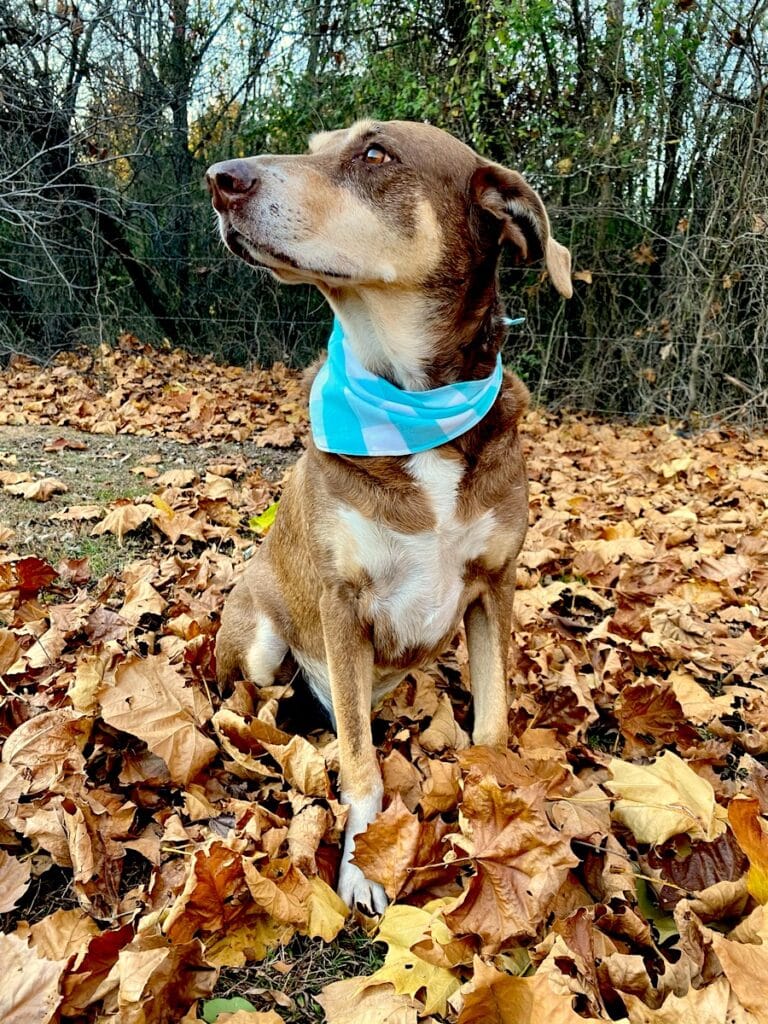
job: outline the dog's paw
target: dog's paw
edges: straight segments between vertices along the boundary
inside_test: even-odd
[[[388,898],[382,886],[378,883],[368,880],[360,869],[349,861],[341,865],[337,892],[341,899],[352,909],[358,907],[369,914],[383,914],[388,904]]]

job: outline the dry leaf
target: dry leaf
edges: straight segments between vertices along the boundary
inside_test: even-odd
[[[414,997],[421,989],[425,988],[424,1013],[445,1014],[448,998],[460,987],[460,980],[454,972],[426,961],[412,951],[412,947],[428,936],[433,917],[428,908],[390,905],[382,917],[377,934],[377,940],[386,943],[388,948],[384,963],[369,979],[369,985],[379,985],[385,982],[391,983],[398,994]]]
[[[759,814],[759,800],[738,795],[728,806],[728,821],[741,848],[749,859],[749,869],[747,875],[747,888],[751,895],[761,904],[768,904],[768,835],[762,825],[762,820]]]
[[[51,961],[41,957],[16,935],[0,934],[0,961],[2,968],[0,975],[0,1021],[4,1024],[48,1024],[53,1018],[61,1002],[59,982],[67,961]]]
[[[496,952],[503,944],[536,936],[571,868],[579,863],[571,851],[569,838],[552,828],[545,813],[542,787],[532,786],[514,791],[501,788],[493,778],[485,776],[475,781],[467,780],[460,809],[461,834],[452,837],[472,861],[475,871],[462,895],[445,915],[446,922],[456,934],[477,934],[485,952]]]
[[[356,977],[342,980],[326,985],[316,999],[324,1010],[326,1024],[417,1024],[417,1004],[412,998],[397,993],[391,984],[371,985],[368,978]]]
[[[613,812],[614,817],[628,827],[640,843],[661,844],[674,835],[687,834],[692,838],[710,841],[721,835],[725,828],[726,811],[716,804],[714,792],[710,783],[694,773],[686,763],[670,751],[664,751],[652,764],[645,766],[631,764],[613,758],[609,766],[614,779],[606,781],[606,786],[617,798]]]
[[[28,890],[31,871],[30,863],[19,860],[0,849],[0,914],[9,913]]]
[[[200,731],[200,726],[211,717],[212,709],[206,697],[194,687],[185,685],[185,679],[161,656],[153,656],[143,659],[133,656],[117,667],[113,684],[104,689],[100,696],[102,716],[107,723],[145,741],[151,750],[165,761],[173,782],[185,786],[211,761],[218,751],[217,745]]]
[[[92,726],[91,720],[72,710],[64,708],[40,714],[19,726],[6,740],[2,750],[2,761],[24,776],[27,792],[35,794],[50,789],[57,781],[66,775],[83,773],[85,762],[81,752],[89,738]]]

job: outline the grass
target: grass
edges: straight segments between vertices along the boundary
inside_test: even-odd
[[[262,961],[235,968],[223,968],[214,997],[240,996],[250,1001],[258,1011],[275,1009],[287,1024],[321,1024],[325,1019],[324,1012],[314,998],[327,985],[339,980],[373,973],[383,964],[383,944],[372,943],[370,937],[359,927],[344,928],[332,944],[325,944],[322,940],[296,936],[290,943],[275,950]]]

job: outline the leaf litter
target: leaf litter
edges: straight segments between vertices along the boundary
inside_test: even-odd
[[[262,473],[252,452],[287,451],[283,466],[295,459],[307,429],[302,380],[284,367],[248,372],[169,350],[155,353],[126,335],[115,348],[62,356],[47,370],[16,359],[0,383],[0,801],[0,1019],[8,1023],[180,1024],[218,1013],[213,994],[241,996],[232,1020],[417,1023],[629,1021],[634,1024],[768,1021],[765,986],[768,969],[768,613],[768,438],[718,428],[692,438],[666,426],[628,426],[570,414],[529,413],[523,429],[531,484],[531,527],[520,562],[510,658],[510,743],[507,751],[467,746],[472,720],[465,644],[460,636],[431,672],[414,672],[377,711],[374,728],[387,796],[384,809],[358,843],[357,861],[394,901],[379,922],[351,918],[333,890],[346,811],[338,801],[336,740],[308,704],[291,669],[261,692],[244,680],[222,694],[214,683],[213,644],[223,600],[266,530],[280,495],[281,473]],[[97,437],[147,439],[128,485],[93,496],[56,469],[56,460],[86,459]],[[89,552],[49,558],[1,509],[32,508],[75,531]],[[109,572],[95,571],[97,546],[111,541],[124,553]],[[39,466],[12,439],[41,430]],[[172,442],[191,451],[181,466],[153,453]]]

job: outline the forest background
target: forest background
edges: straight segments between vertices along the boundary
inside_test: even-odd
[[[508,342],[506,356],[540,400],[613,413],[698,420],[712,414],[754,423],[768,419],[768,2],[761,0],[306,0],[129,0],[0,0],[0,362],[21,353],[42,361],[82,343],[112,342],[121,331],[243,363],[304,365],[328,337],[329,312],[312,289],[284,289],[228,256],[218,241],[202,176],[209,163],[238,154],[303,151],[308,134],[365,116],[427,120],[457,134],[480,152],[524,172],[548,203],[556,235],[574,254],[575,297],[568,304],[557,299],[540,271],[504,271],[502,284],[511,312],[528,318]]]

